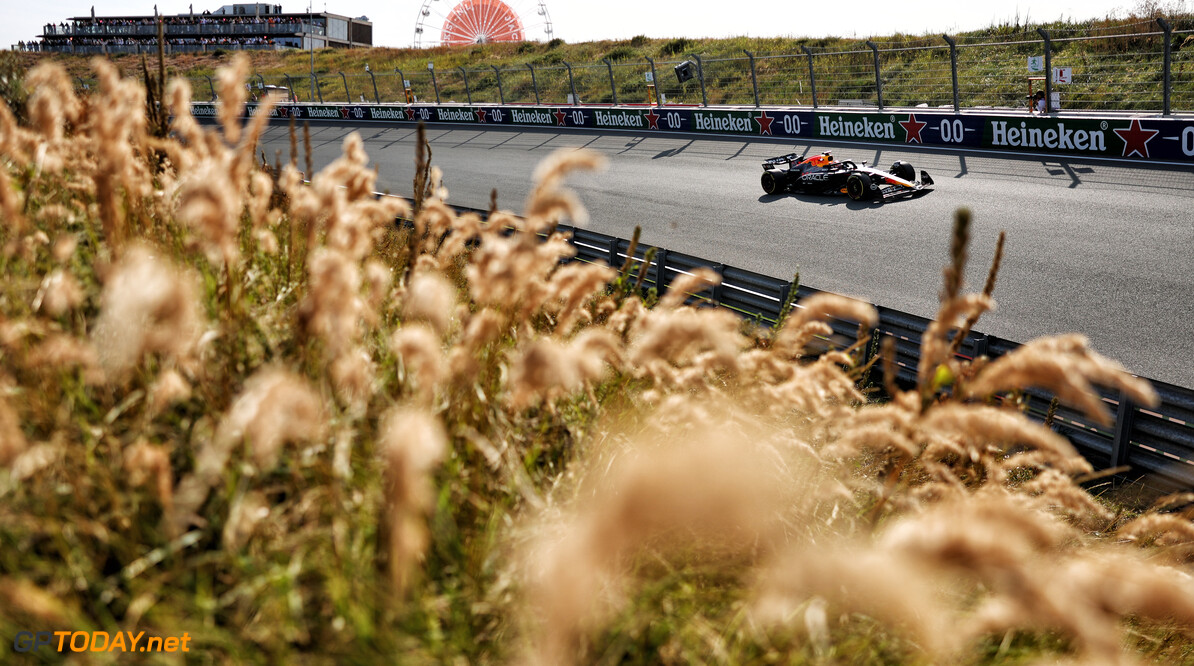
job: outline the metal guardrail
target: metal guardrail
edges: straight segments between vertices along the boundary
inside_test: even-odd
[[[1132,476],[1145,476],[1149,485],[1166,492],[1194,489],[1194,390],[1150,380],[1160,397],[1161,405],[1153,411],[1133,404],[1122,395],[1103,392],[1102,398],[1116,419],[1109,428],[1090,421],[1085,415],[1062,405],[1056,410],[1052,428],[1069,439],[1097,470],[1130,466]],[[677,275],[690,273],[698,267],[710,268],[722,276],[722,284],[714,290],[710,302],[767,325],[775,324],[794,283],[657,247],[654,260],[645,267],[644,287],[657,289],[661,295]],[[916,381],[921,339],[931,320],[884,307],[878,307],[878,323],[870,333],[871,339],[890,338],[895,341],[897,382],[908,386]],[[561,226],[561,230],[571,233],[578,261],[601,261],[616,267],[622,265],[628,256],[630,241],[585,229]],[[994,359],[1019,347],[1019,343],[972,331],[960,347],[958,355],[969,358],[985,355]],[[857,322],[830,321],[834,333],[828,342],[838,348],[846,348],[858,340]],[[1043,422],[1052,398],[1047,393],[1028,390],[1028,415]],[[635,275],[642,269],[650,245],[640,242],[634,253]],[[800,284],[796,297],[801,299],[818,291]],[[875,367],[876,377],[883,371]]]

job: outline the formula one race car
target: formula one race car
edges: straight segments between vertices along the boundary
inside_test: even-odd
[[[810,194],[845,194],[855,201],[888,199],[919,196],[931,191],[934,182],[927,172],[921,170],[919,181],[912,165],[903,161],[896,161],[887,172],[867,166],[865,162],[835,161],[831,153],[825,152],[806,159],[795,152],[763,161],[762,189],[768,194],[778,194],[789,190]]]

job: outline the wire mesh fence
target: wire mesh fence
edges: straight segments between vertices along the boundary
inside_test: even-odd
[[[1027,109],[1031,93],[1049,88],[1051,111],[1096,111],[1194,113],[1194,15],[1108,27],[1023,30],[953,39],[947,36],[898,38],[886,43],[858,42],[844,48],[802,47],[802,53],[748,53],[712,56],[691,53],[644,61],[617,60],[617,56],[595,62],[565,62],[559,59],[547,63],[346,75],[338,72],[265,76],[269,85],[288,87],[299,102],[399,102],[495,104],[691,105],[934,108]],[[198,101],[216,96],[207,77],[193,77],[191,83]],[[81,90],[89,84],[79,78]]]

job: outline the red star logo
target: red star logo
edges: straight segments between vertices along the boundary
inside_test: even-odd
[[[482,109],[478,108],[475,112],[480,123],[486,123],[486,111]]]
[[[554,114],[553,114],[557,120],[557,126],[565,126],[566,122],[567,114],[558,108]]]
[[[345,119],[349,118],[349,114],[350,110],[345,107],[340,108],[341,117]]]
[[[413,107],[408,106],[405,111],[409,120],[413,121],[415,118],[415,111]]]
[[[648,121],[649,129],[659,130],[658,122],[660,118],[659,114],[655,113],[654,109],[649,109],[647,113],[643,117]]]
[[[761,110],[761,114],[759,117],[755,117],[754,120],[759,123],[760,129],[760,135],[766,134],[767,135],[772,135],[771,126],[772,123],[775,119],[768,116],[765,110]]]
[[[906,143],[917,143],[924,144],[920,133],[928,123],[915,120],[914,114],[909,114],[909,119],[906,121],[900,121],[899,124],[906,130]]]
[[[276,112],[278,117],[287,117],[288,113],[288,109],[285,107],[277,107]]]
[[[1158,130],[1146,130],[1142,128],[1139,119],[1133,119],[1128,129],[1124,130],[1118,129],[1113,130],[1124,142],[1123,156],[1127,157],[1136,154],[1146,159],[1150,159],[1147,143],[1160,133]]]

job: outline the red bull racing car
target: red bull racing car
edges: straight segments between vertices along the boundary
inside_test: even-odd
[[[855,201],[878,200],[920,196],[930,191],[934,182],[927,172],[921,170],[919,180],[912,165],[903,161],[896,161],[887,172],[867,165],[866,162],[836,161],[828,151],[805,159],[796,152],[763,161],[762,189],[769,195],[792,191],[810,194],[845,194]]]

